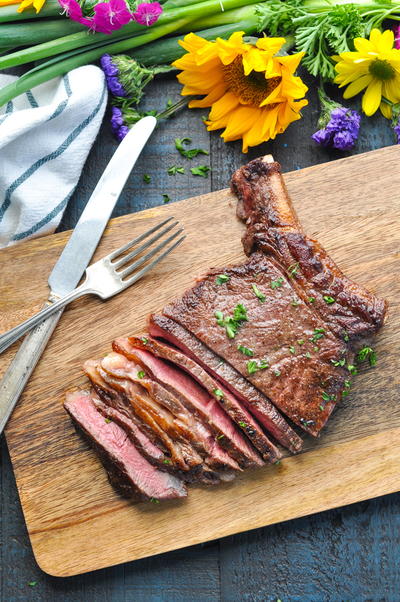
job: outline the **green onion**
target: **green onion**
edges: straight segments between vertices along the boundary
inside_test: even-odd
[[[252,284],[252,288],[255,295],[259,300],[261,303],[265,302],[266,298],[266,295],[261,292],[258,288],[256,284]]]

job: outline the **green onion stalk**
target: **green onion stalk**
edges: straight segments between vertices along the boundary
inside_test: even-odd
[[[50,57],[76,49],[84,52],[84,47],[89,47],[98,43],[108,45],[131,38],[134,34],[139,34],[146,30],[145,26],[140,25],[135,22],[131,22],[122,28],[110,34],[95,33],[90,35],[87,30],[66,36],[41,44],[12,53],[0,59],[0,69],[4,69]],[[167,2],[163,12],[155,25],[150,28],[152,30],[156,29],[161,31],[166,26],[166,33],[170,24],[181,22],[185,20],[188,24],[195,21],[221,12],[221,0],[198,0],[197,3],[185,3],[185,5],[168,8]],[[224,11],[256,4],[256,0],[223,0]],[[163,33],[159,37],[167,34]]]

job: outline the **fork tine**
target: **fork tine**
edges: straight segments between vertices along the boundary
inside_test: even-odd
[[[112,263],[115,270],[116,269],[123,265],[127,263],[146,249],[177,225],[180,223],[176,221],[171,224],[159,232],[149,240],[139,247],[117,261]]]
[[[125,251],[133,245],[138,243],[145,239],[148,236],[162,227],[167,223],[175,217],[170,217],[150,229],[141,235],[127,243],[118,249],[114,250],[108,255],[103,258],[103,260],[107,258],[111,260],[119,255]]]
[[[161,250],[170,242],[183,232],[183,228],[181,228],[175,232],[170,236],[155,247],[144,256],[122,271],[118,274],[122,279],[134,271],[144,263],[153,257],[157,253]]]
[[[177,246],[181,244],[186,237],[186,234],[168,248],[160,255],[149,264],[144,267],[127,281],[125,281],[125,288],[136,282],[138,280],[154,267],[163,259],[174,250]]]

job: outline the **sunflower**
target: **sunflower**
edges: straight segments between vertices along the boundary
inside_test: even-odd
[[[219,38],[212,42],[206,40],[192,33],[188,34],[179,44],[188,52],[175,62],[173,66],[183,71],[178,75],[178,80],[183,84],[182,95],[206,95],[203,99],[190,101],[189,108],[212,107],[205,125],[209,131],[225,128],[221,135],[225,142],[243,138],[243,152],[247,152],[249,146],[255,146],[285,131],[289,124],[301,117],[300,110],[309,102],[303,98],[308,89],[300,78],[294,75],[304,53],[287,56],[275,56],[285,42],[285,38],[260,38],[255,45],[243,42],[243,32],[234,32],[227,41]]]
[[[0,7],[9,5],[18,4],[20,5],[17,10],[19,13],[32,6],[36,11],[36,13],[40,12],[46,0],[0,0]]]
[[[381,32],[377,29],[372,29],[369,39],[359,38],[354,38],[355,51],[342,53],[332,58],[338,63],[334,66],[338,74],[334,80],[341,87],[348,85],[344,93],[344,98],[351,98],[366,88],[362,100],[362,107],[365,114],[369,116],[373,115],[379,107],[385,117],[391,118],[391,105],[381,99],[383,98],[394,104],[400,102],[400,50],[393,48],[394,40],[394,33],[390,30]]]

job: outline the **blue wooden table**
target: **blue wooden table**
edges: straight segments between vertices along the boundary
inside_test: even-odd
[[[330,601],[400,601],[400,494],[396,494],[179,551],[67,579],[49,577],[37,567],[31,551],[5,442],[2,439],[0,473],[1,495],[0,534],[0,602],[34,601],[109,602],[142,602],[283,601],[315,602]],[[304,117],[275,141],[251,150],[247,156],[242,154],[240,142],[225,145],[216,133],[209,135],[200,121],[204,112],[184,110],[178,116],[159,126],[141,157],[113,214],[121,215],[161,204],[163,193],[167,193],[173,201],[226,187],[233,170],[252,158],[271,151],[286,172],[335,159],[344,154],[319,149],[310,139],[318,118],[318,104],[312,87],[309,93],[310,105],[304,111]],[[82,209],[116,145],[106,119],[84,169],[81,180],[64,216],[60,229],[74,227]],[[212,170],[207,179],[186,175],[167,176],[167,167],[182,164],[174,146],[174,137],[191,136],[194,144],[209,151],[209,156],[203,156],[193,164],[208,164]],[[380,117],[363,119],[361,135],[355,152],[362,152],[394,143],[393,136],[387,123]],[[178,99],[179,87],[172,78],[152,84],[145,102],[146,108],[162,109],[169,98]],[[150,184],[143,182],[143,174],[150,174]]]

